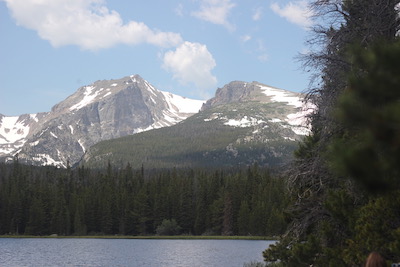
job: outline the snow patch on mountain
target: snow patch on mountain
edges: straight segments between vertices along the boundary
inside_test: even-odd
[[[286,121],[293,127],[291,127],[293,131],[297,134],[302,135],[306,135],[310,134],[311,130],[309,125],[308,123],[307,116],[315,109],[314,105],[310,104],[308,104],[303,106],[299,112],[287,115],[287,119]]]
[[[32,148],[33,147],[39,144],[39,140],[38,140],[34,142],[32,142],[29,144]]]
[[[136,83],[137,81],[135,75],[130,75],[130,77],[133,83]]]
[[[84,96],[82,100],[76,104],[72,106],[71,106],[69,110],[78,110],[87,105],[93,102],[96,98],[99,93],[99,91],[94,91],[95,87],[96,86],[86,86],[85,89]]]
[[[20,117],[16,116],[12,116],[14,117],[3,117],[1,118],[0,127],[0,144],[8,143],[17,141],[23,139],[28,135],[29,131],[29,127],[19,120]]]
[[[295,93],[266,86],[261,86],[260,84],[260,88],[264,94],[270,97],[272,102],[283,102],[288,104],[294,106],[300,110],[298,112],[287,115],[287,119],[285,120],[291,127],[294,132],[299,135],[305,135],[309,134],[311,130],[308,124],[307,117],[315,108],[314,104],[304,102],[302,97]]]
[[[83,144],[82,140],[80,139],[78,139],[78,142],[84,152],[86,152],[86,149],[84,145]]]
[[[274,123],[281,122],[283,121],[281,119],[274,118],[272,119],[271,119],[268,121]]]
[[[303,106],[303,102],[301,97],[300,97],[295,93],[271,87],[265,86],[260,86],[260,88],[264,94],[270,97],[273,102],[286,102],[289,104],[287,105],[292,105],[296,107],[301,107]]]
[[[185,119],[189,116],[193,114],[198,113],[201,107],[205,102],[201,100],[196,100],[190,99],[176,95],[166,92],[160,91],[163,95],[165,99],[165,103],[168,105],[168,109],[162,111],[162,117],[156,119],[154,123],[146,127],[142,127],[135,129],[134,133],[138,133],[155,129],[171,126],[180,122]]]
[[[205,101],[199,100],[190,99],[170,93],[162,91],[160,92],[163,93],[163,94],[168,104],[170,109],[175,111],[179,113],[188,113],[193,114],[198,113]]]
[[[37,114],[29,114],[30,118],[34,121],[37,122],[39,122],[39,120]]]
[[[111,92],[107,92],[104,96],[101,97],[104,98],[112,94]]]
[[[62,161],[54,160],[50,155],[46,154],[42,153],[44,154],[36,154],[31,158],[36,162],[40,162],[43,166],[47,165],[48,166],[59,166],[64,168],[68,167]],[[59,151],[58,152],[59,154]]]
[[[29,121],[28,123],[26,120],[32,120],[36,122],[38,121],[36,114],[29,114],[29,116],[25,115],[19,116],[6,116],[0,115],[0,155],[5,154],[10,154],[24,145],[27,137],[30,131]]]
[[[253,126],[258,125],[265,122],[265,121],[250,117],[246,116],[242,117],[244,118],[238,119],[230,119],[226,122],[223,124],[226,125],[234,127],[239,127],[244,128]]]
[[[143,80],[145,85],[146,85],[147,88],[149,92],[151,92],[156,98],[157,96],[156,92],[159,91],[153,87],[148,81],[144,80]],[[137,82],[136,80],[135,78],[135,82]]]
[[[58,139],[58,138],[59,137],[52,132],[49,133],[55,138]]]

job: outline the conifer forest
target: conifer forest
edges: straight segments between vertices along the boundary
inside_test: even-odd
[[[37,167],[20,165],[17,161],[10,165],[0,164],[0,234],[56,235],[153,235],[157,234],[170,235],[180,234],[201,235],[253,235],[257,236],[276,235],[283,232],[285,225],[282,211],[285,204],[284,184],[282,179],[273,178],[265,170],[261,170],[256,166],[247,169],[229,173],[221,170],[210,171],[180,170],[148,171],[144,169],[134,170],[128,165],[124,169],[114,170],[110,164],[106,170],[92,170],[81,167],[77,169],[59,169],[52,167]]]

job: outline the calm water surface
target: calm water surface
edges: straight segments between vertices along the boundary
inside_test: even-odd
[[[228,266],[232,267],[236,266],[241,267],[246,263],[262,261],[262,251],[275,241],[233,240],[160,240],[120,239],[44,239],[37,238],[26,239],[0,238],[0,267],[51,266],[135,266],[157,267]]]

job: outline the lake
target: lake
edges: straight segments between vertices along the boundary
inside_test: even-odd
[[[241,267],[246,263],[263,261],[261,252],[276,241],[244,240],[214,240],[138,239],[100,239],[78,238],[0,238],[0,266],[14,267],[41,266],[80,266],[84,267],[115,266],[177,267],[227,266],[232,267],[236,266]]]

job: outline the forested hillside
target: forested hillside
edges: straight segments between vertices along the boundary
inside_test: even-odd
[[[100,171],[91,170],[83,167],[75,169],[59,169],[52,167],[39,167],[20,165],[17,160],[12,164],[0,164],[0,234],[57,235],[152,235],[156,234],[233,235],[254,235],[269,236],[281,234],[285,228],[282,210],[286,203],[283,180],[270,175],[267,169],[260,169],[256,166],[246,169],[209,171],[192,169],[182,170],[177,169],[152,171],[145,169],[132,169],[128,164],[124,169],[114,170],[110,164],[107,169]]]
[[[98,143],[89,149],[80,163],[86,166],[100,168],[110,162],[115,166],[122,167],[129,162],[134,168],[139,168],[142,164],[147,168],[199,168],[244,167],[256,163],[262,166],[277,167],[290,161],[298,142],[303,136],[297,134],[291,130],[291,126],[283,120],[294,109],[286,103],[264,103],[246,101],[248,102],[226,104],[198,113],[176,125]],[[228,120],[238,122],[247,120],[248,124],[235,127],[226,124]],[[282,122],[272,122],[278,118],[281,118]]]
[[[290,204],[288,210],[290,224],[285,235],[278,244],[265,251],[264,256],[266,261],[274,262],[278,266],[363,266],[369,253],[375,251],[382,255],[389,263],[400,262],[400,106],[400,46],[398,34],[400,27],[398,0],[386,0],[320,1],[312,1],[313,10],[324,24],[314,29],[314,37],[309,43],[321,45],[322,49],[308,54],[305,58],[305,64],[311,70],[315,71],[316,81],[307,98],[317,106],[316,112],[312,115],[312,133],[300,144],[288,178]]]

